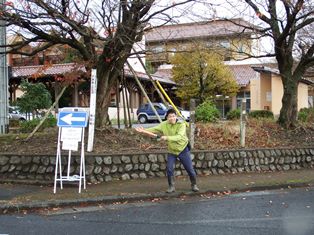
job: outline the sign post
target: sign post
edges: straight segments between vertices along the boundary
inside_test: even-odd
[[[85,111],[80,111],[79,108],[66,108],[60,110],[58,116],[57,126],[59,127],[58,135],[58,139],[56,159],[55,172],[54,189],[54,193],[56,193],[56,187],[58,180],[60,183],[60,188],[63,189],[63,181],[79,181],[79,193],[81,193],[81,189],[82,181],[83,180],[84,189],[86,189],[85,164],[84,139],[84,132],[86,125],[87,127],[88,113]],[[79,147],[79,141],[81,144],[81,149],[80,166],[79,175],[70,175],[71,159],[71,151],[78,151]],[[65,176],[62,175],[61,150],[68,150],[68,158],[67,175]]]
[[[88,140],[87,151],[90,152],[93,150],[94,135],[95,121],[96,102],[97,84],[97,76],[96,69],[93,69],[91,75],[91,83],[90,102],[90,111],[89,115],[90,115],[89,121]]]

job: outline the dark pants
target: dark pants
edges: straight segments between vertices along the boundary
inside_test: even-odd
[[[178,158],[183,165],[185,169],[190,177],[195,177],[196,175],[196,173],[194,169],[192,164],[192,160],[190,155],[190,151],[188,147],[187,147],[177,156],[169,153],[168,155],[167,162],[167,176],[169,177],[174,176],[174,170],[176,159]]]

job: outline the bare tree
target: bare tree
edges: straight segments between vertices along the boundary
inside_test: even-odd
[[[193,4],[194,0],[188,0],[174,1],[161,5],[163,1],[149,0],[101,0],[97,1],[83,0],[17,0],[12,2],[7,1],[4,7],[0,6],[0,20],[7,22],[7,27],[16,35],[22,36],[23,40],[14,44],[6,45],[8,53],[31,56],[55,45],[66,45],[78,51],[81,59],[89,72],[93,68],[97,68],[98,87],[97,90],[96,127],[104,127],[108,122],[108,109],[110,102],[110,92],[116,83],[120,73],[127,59],[130,55],[134,43],[140,41],[145,30],[150,26],[149,22],[154,19],[159,21],[160,24],[174,20],[168,13],[169,10],[188,3]],[[27,51],[23,50],[25,45],[35,45],[31,51]]]
[[[303,76],[308,68],[314,65],[314,39],[313,35],[314,21],[314,4],[313,0],[245,0],[244,3],[255,13],[249,17],[253,19],[253,23],[259,26],[254,28],[258,33],[258,37],[271,37],[273,46],[272,50],[254,57],[275,57],[277,61],[279,70],[283,84],[284,93],[282,100],[282,106],[278,122],[283,126],[287,128],[295,126],[297,119],[297,111],[298,83],[302,80]],[[232,4],[232,0],[227,0],[228,4]],[[238,6],[234,5],[235,9]]]

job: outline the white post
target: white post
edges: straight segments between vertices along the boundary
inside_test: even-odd
[[[240,143],[241,147],[245,148],[245,140],[246,124],[246,99],[244,99],[246,98],[242,99],[241,106],[240,123]]]
[[[96,106],[96,102],[97,84],[97,76],[96,69],[93,69],[91,73],[91,83],[90,102],[89,119],[88,138],[87,151],[89,152],[93,151],[94,134],[95,122]]]
[[[0,20],[0,46],[4,46],[0,48],[0,134],[4,134],[8,132],[9,119],[8,116],[8,73],[6,57],[6,46],[5,48],[6,42],[6,29],[5,25],[6,21]],[[4,0],[0,0],[0,11],[4,11],[5,7]]]

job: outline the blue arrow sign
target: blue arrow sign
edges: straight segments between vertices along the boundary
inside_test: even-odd
[[[58,116],[57,126],[62,127],[86,127],[88,118],[87,117],[87,112],[60,112]]]

